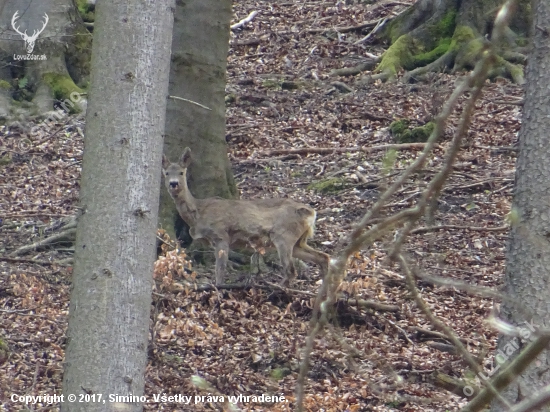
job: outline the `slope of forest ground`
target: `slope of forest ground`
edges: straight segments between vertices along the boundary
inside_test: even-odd
[[[393,143],[388,127],[393,120],[408,118],[412,125],[423,125],[439,111],[444,98],[452,92],[458,75],[435,74],[419,84],[374,84],[359,86],[358,77],[330,78],[330,70],[357,64],[365,52],[380,55],[383,45],[352,44],[366,34],[356,30],[338,34],[332,28],[351,26],[400,13],[407,3],[382,1],[367,5],[333,0],[321,2],[266,2],[240,1],[235,4],[234,23],[256,10],[259,14],[243,28],[233,31],[228,64],[227,138],[230,156],[242,198],[289,197],[314,206],[319,213],[313,246],[332,254],[337,251],[352,226],[402,170],[418,155],[417,149],[398,151],[394,161],[384,150],[367,153],[356,148]],[[13,258],[6,257],[16,249],[50,235],[77,211],[84,124],[81,115],[31,135],[29,125],[0,127],[0,338],[8,345],[9,358],[0,360],[0,410],[20,410],[9,399],[10,395],[60,394],[71,274],[71,243],[60,243]],[[183,254],[177,255],[164,245],[166,255],[157,261],[146,394],[219,395],[285,395],[286,402],[239,402],[243,411],[292,411],[300,353],[308,330],[313,297],[320,283],[316,267],[306,268],[289,293],[264,286],[242,290],[195,291],[191,285],[196,273]],[[350,299],[373,300],[396,308],[386,311],[344,303],[338,308],[337,325],[316,338],[306,390],[307,411],[456,411],[467,401],[432,384],[436,372],[463,379],[468,368],[458,355],[442,350],[445,340],[421,331],[434,329],[412,301],[399,268],[387,263],[385,245],[382,241],[354,256],[341,289]],[[512,103],[522,96],[522,89],[503,79],[487,84],[459,158],[438,203],[434,224],[447,225],[439,231],[419,231],[411,236],[405,250],[421,273],[494,288],[501,284],[508,233],[505,218],[510,209],[517,135],[522,107]],[[453,328],[474,355],[485,357],[484,366],[491,370],[490,351],[495,348],[496,332],[484,322],[493,310],[493,300],[420,281],[417,285],[430,308],[445,323]],[[458,111],[450,117],[445,135],[426,167],[407,182],[384,212],[389,214],[414,203],[427,182],[440,168],[449,138],[457,124]],[[190,405],[151,401],[145,409],[168,411],[221,409],[224,405],[206,400]],[[191,375],[202,376],[212,386],[202,390],[191,385]],[[346,94],[332,84],[337,79],[353,90]],[[278,283],[279,273],[275,270],[261,278]],[[349,148],[349,150],[315,153],[320,148]],[[45,405],[32,405],[32,410],[58,410]],[[299,155],[287,149],[305,149]]]

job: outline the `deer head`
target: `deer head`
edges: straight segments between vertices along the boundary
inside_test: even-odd
[[[27,31],[21,32],[18,27],[16,27],[15,23],[19,17],[17,10],[11,19],[11,24],[14,30],[22,37],[26,44],[27,53],[32,53],[34,48],[36,39],[44,30],[49,20],[48,14],[44,13],[44,22],[42,28],[39,30],[34,30],[31,36],[27,35]]]
[[[274,246],[277,250],[283,268],[284,278],[283,282],[286,286],[296,274],[292,257],[320,265],[322,275],[328,271],[329,256],[308,246],[307,241],[313,234],[316,215],[315,210],[304,204],[288,199],[273,199],[239,200],[217,198],[195,199],[189,190],[186,179],[188,166],[191,162],[191,150],[186,147],[178,163],[171,163],[164,155],[162,164],[166,187],[173,199],[182,218],[190,227],[190,234],[193,239],[206,239],[215,248],[216,264],[216,285],[223,283],[230,246],[243,242],[253,245],[263,244]]]

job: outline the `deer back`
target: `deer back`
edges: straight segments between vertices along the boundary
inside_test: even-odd
[[[294,243],[307,231],[309,238],[313,233],[315,217],[315,211],[310,207],[288,199],[233,200],[214,198],[208,199],[195,199],[197,207],[197,217],[196,224],[192,229],[191,237],[198,237],[227,236],[229,242],[234,243],[240,241],[256,242],[265,241],[274,237],[285,238]]]

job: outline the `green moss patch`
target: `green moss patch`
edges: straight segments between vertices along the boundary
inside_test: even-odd
[[[75,92],[79,93],[83,93],[83,90],[76,85],[70,76],[53,73],[45,73],[43,76],[43,80],[50,86],[53,92],[56,99],[61,100],[70,99],[71,93]]]
[[[340,191],[345,188],[345,181],[340,178],[332,178],[326,179],[321,181],[312,183],[308,185],[307,189],[315,191],[319,193],[327,194],[328,193],[335,193]]]
[[[414,39],[408,35],[403,35],[393,44],[390,47],[383,55],[382,59],[377,69],[377,71],[388,74],[391,77],[395,77],[398,71],[403,67],[410,67],[413,62],[413,50],[416,48]]]
[[[76,0],[77,7],[80,14],[82,18],[85,22],[94,22],[95,18],[94,14],[95,8],[95,6],[91,4],[88,4],[87,0]]]
[[[434,122],[429,122],[425,125],[413,128],[409,128],[409,122],[405,119],[394,121],[390,126],[390,131],[396,143],[409,143],[426,142],[433,131],[435,126]]]

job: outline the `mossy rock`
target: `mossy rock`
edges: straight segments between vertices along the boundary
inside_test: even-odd
[[[435,125],[432,121],[422,126],[417,127],[410,129],[409,126],[409,122],[406,120],[399,120],[394,122],[390,126],[390,131],[396,143],[411,143],[426,142],[430,136],[434,129]]]
[[[308,185],[307,189],[315,191],[319,193],[327,194],[328,193],[335,193],[340,191],[345,188],[345,181],[340,178],[329,178],[331,179],[320,180],[322,181],[312,183]]]

